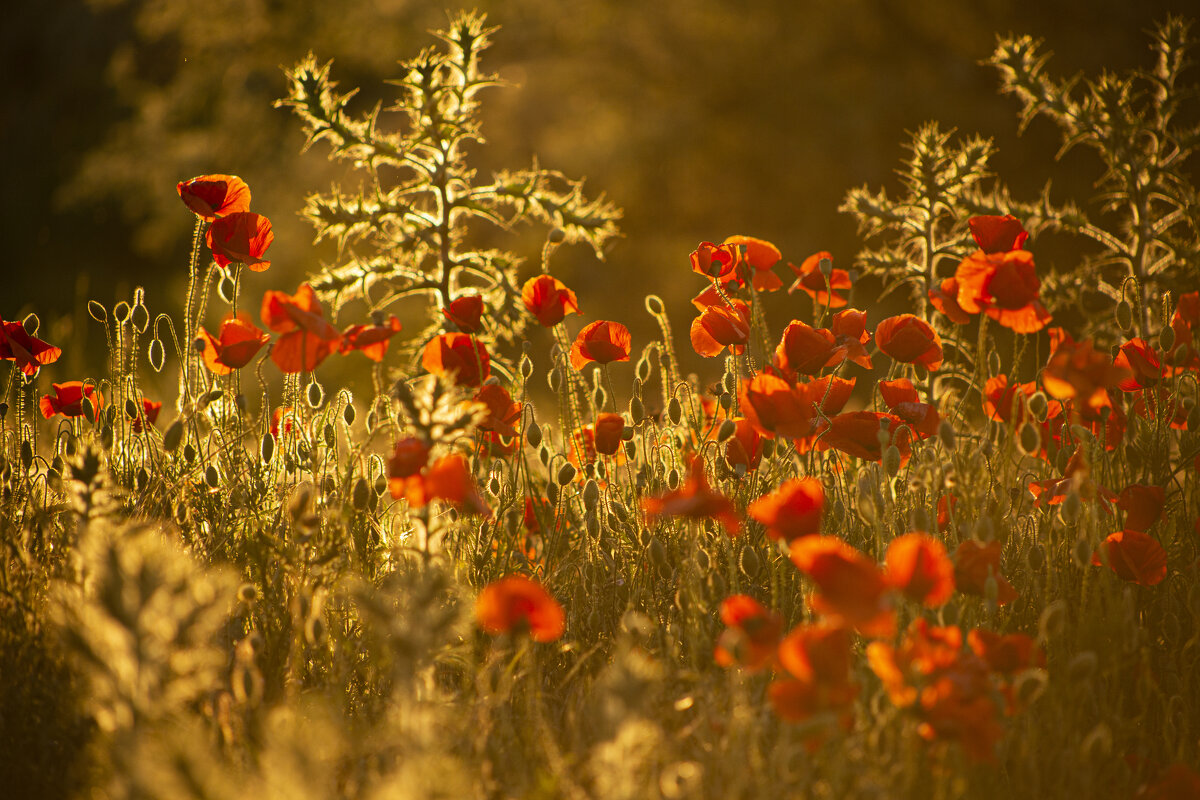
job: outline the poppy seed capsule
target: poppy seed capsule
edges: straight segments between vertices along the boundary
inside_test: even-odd
[[[313,380],[308,386],[306,392],[306,399],[309,406],[314,410],[320,408],[324,399],[324,391],[320,384]]]
[[[269,464],[273,458],[275,447],[275,437],[269,432],[265,432],[260,442],[260,458],[264,464]]]
[[[1175,332],[1173,328],[1169,326],[1165,326],[1159,331],[1158,341],[1160,350],[1164,351],[1168,351],[1173,348],[1175,341]]]
[[[586,510],[590,511],[594,510],[599,499],[599,490],[597,482],[593,479],[589,479],[584,486],[583,497],[584,506]]]
[[[672,397],[668,405],[667,414],[668,412],[668,417],[672,424],[679,425],[682,417],[682,405],[677,397]]]
[[[1032,424],[1027,422],[1021,427],[1018,439],[1020,449],[1025,455],[1030,456],[1035,454],[1039,451],[1041,443],[1041,437],[1038,428]]]
[[[234,279],[226,272],[219,282],[218,287],[219,296],[228,303],[232,303],[234,298],[235,286]]]
[[[367,507],[369,503],[371,490],[365,478],[359,477],[353,485],[351,495],[352,507],[359,512],[363,512]]]
[[[536,448],[542,443],[542,433],[539,425],[535,422],[531,422],[526,432],[526,439],[529,445]]]
[[[121,301],[114,307],[113,312],[114,317],[119,324],[123,324],[128,321],[131,311],[130,305],[126,301]]]
[[[564,486],[571,482],[575,477],[577,473],[575,466],[568,462],[562,465],[557,474],[557,481],[560,486]]]
[[[156,338],[151,340],[148,346],[147,354],[149,363],[156,372],[161,372],[165,363],[165,349],[161,340]]]
[[[1122,331],[1126,333],[1130,332],[1133,326],[1133,313],[1131,304],[1127,301],[1123,299],[1118,304],[1115,311],[1115,318],[1118,326]]]
[[[215,466],[210,464],[206,469],[205,474],[205,481],[208,486],[215,489],[219,485],[220,479],[219,473]]]
[[[149,313],[145,306],[140,302],[133,307],[131,317],[131,323],[136,332],[143,333],[149,325]]]

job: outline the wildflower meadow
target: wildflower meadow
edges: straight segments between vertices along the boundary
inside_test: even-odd
[[[337,254],[297,284],[274,279],[272,223],[244,178],[223,171],[177,176],[175,213],[192,225],[189,260],[160,267],[187,276],[179,314],[161,310],[141,287],[116,301],[95,290],[77,324],[103,345],[103,360],[81,361],[9,292],[0,296],[0,725],[6,731],[0,797],[388,799],[415,798],[1200,798],[1200,200],[1196,180],[1200,125],[1193,25],[1173,16],[1148,33],[1145,63],[1128,71],[1060,77],[1042,41],[1001,35],[988,62],[1019,125],[1048,120],[1095,174],[1091,194],[1019,196],[993,168],[993,141],[931,122],[907,133],[896,188],[847,187],[840,210],[859,225],[858,252],[783,251],[756,230],[718,231],[660,267],[656,280],[687,286],[690,308],[623,282],[603,290],[624,300],[620,318],[597,318],[591,297],[555,268],[560,252],[583,250],[602,277],[621,235],[618,204],[563,163],[482,169],[481,103],[513,89],[489,70],[497,14],[457,13],[395,68],[389,105],[359,110],[333,63],[311,52],[280,75],[278,104],[345,176],[293,205]],[[1043,241],[1076,254],[1046,265]],[[631,334],[633,320],[652,320],[654,336]]]

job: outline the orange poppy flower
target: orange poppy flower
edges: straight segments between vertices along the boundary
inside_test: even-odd
[[[1141,338],[1134,338],[1121,346],[1113,362],[1114,366],[1127,372],[1128,376],[1118,382],[1118,386],[1122,391],[1131,392],[1156,386],[1167,373],[1157,352]]]
[[[508,633],[528,633],[531,639],[538,642],[548,642],[555,641],[562,637],[565,627],[565,617],[562,607],[539,583],[520,575],[510,575],[488,584],[481,592],[477,599],[475,609],[476,619],[483,630],[492,635]]]
[[[205,366],[216,375],[225,375],[246,366],[269,340],[269,336],[251,322],[249,316],[240,312],[237,317],[225,319],[216,338],[205,329],[200,327],[196,337],[204,343],[202,355]]]
[[[1181,402],[1181,397],[1164,386],[1159,386],[1155,388],[1140,390],[1131,393],[1132,411],[1137,415],[1149,420],[1155,420],[1162,414],[1171,428],[1179,430],[1188,430],[1189,409]],[[1109,418],[1110,425],[1118,415],[1119,409],[1115,407]]]
[[[1131,484],[1123,489],[1116,499],[1117,507],[1127,512],[1124,529],[1145,532],[1149,530],[1162,516],[1165,500],[1165,492],[1162,487],[1142,484]]]
[[[1037,387],[1035,382],[1010,384],[1007,375],[1000,375],[986,380],[984,392],[984,411],[992,419],[1019,425],[1025,418],[1025,404],[1018,400],[1018,391],[1027,399],[1036,393]],[[1061,410],[1059,404],[1053,404]]]
[[[490,358],[484,343],[467,334],[461,333],[445,333],[435,337],[427,343],[422,354],[422,365],[430,373],[453,379],[455,385],[472,387],[480,385],[490,375]]]
[[[866,411],[840,413],[818,430],[816,446],[821,451],[833,448],[854,457],[881,462],[885,446],[880,440],[882,420],[887,420],[889,424],[886,440],[891,444],[895,444],[901,455],[901,465],[906,464],[911,454],[911,437],[907,431],[896,432],[906,423],[895,414]]]
[[[870,339],[870,335],[865,331],[866,319],[866,312],[855,309],[845,309],[834,314],[830,328],[839,346],[843,349],[846,359],[867,369],[872,369],[872,363],[866,351],[865,345]]]
[[[845,350],[839,346],[835,336],[830,330],[815,328],[799,320],[794,320],[787,325],[777,346],[774,362],[780,371],[789,376],[818,374],[823,368],[840,364],[845,358]]]
[[[394,498],[399,499],[405,495],[405,480],[419,474],[427,466],[430,449],[425,441],[414,436],[407,436],[397,441],[393,453],[388,462],[389,489]]]
[[[468,463],[464,457],[455,453],[443,456],[417,474],[404,478],[389,478],[389,485],[394,497],[399,490],[412,508],[420,508],[437,499],[454,506],[466,513],[489,517],[491,512],[476,488]]]
[[[894,614],[887,597],[891,586],[873,561],[842,540],[831,536],[814,535],[802,537],[794,542],[790,549],[790,558],[796,566],[814,582],[818,591],[812,598],[812,607],[820,614],[855,628],[866,636],[889,636],[894,628]]]
[[[724,452],[726,460],[731,468],[744,467],[747,472],[756,469],[761,462],[762,452],[761,436],[748,419],[741,417],[732,418],[735,424],[735,432],[726,442]]]
[[[928,295],[929,299],[936,309],[956,324],[962,325],[970,323],[970,316],[958,302],[958,296],[959,288],[957,278],[951,277],[943,280],[935,287],[928,289]]]
[[[696,519],[713,518],[722,523],[728,535],[733,536],[738,534],[739,520],[732,502],[726,497],[710,488],[704,472],[704,459],[699,456],[693,456],[688,477],[680,488],[656,497],[647,497],[642,500],[642,506],[649,524],[653,524],[661,517],[684,517]]]
[[[938,501],[936,511],[936,519],[938,531],[944,533],[949,530],[952,520],[952,514],[956,508],[959,501],[958,497],[954,495],[943,495]]]
[[[57,361],[62,353],[61,349],[29,334],[20,321],[5,322],[0,319],[0,360],[12,360],[24,375],[31,377],[37,374],[40,367]]]
[[[580,331],[571,348],[570,359],[572,366],[577,370],[581,370],[590,362],[604,364],[629,360],[631,347],[631,339],[628,329],[620,323],[607,321],[597,321],[588,325]]]
[[[1195,339],[1195,333],[1200,327],[1200,291],[1194,291],[1180,296],[1171,321],[1171,327],[1174,333],[1174,341],[1171,349],[1167,355],[1166,361],[1173,366],[1172,372],[1177,373],[1187,369],[1200,370],[1200,350]]]
[[[78,381],[73,381],[60,384],[52,384],[53,393],[41,397],[39,404],[40,411],[47,420],[57,414],[70,418],[81,417],[85,414],[83,404],[85,398],[90,400],[92,408],[92,422],[97,421],[99,409],[104,405],[104,398],[95,386]]]
[[[1010,214],[1001,216],[997,215],[982,215],[969,218],[968,225],[973,237],[981,250],[986,254],[992,254],[1024,249],[1022,248],[1029,235],[1020,220]]]
[[[954,579],[957,590],[962,593],[982,597],[986,595],[986,583],[989,576],[993,577],[997,586],[997,605],[1003,606],[1016,599],[1017,594],[1014,588],[1000,573],[1000,565],[1002,546],[999,541],[993,541],[983,544],[970,539],[962,541],[954,553]]]
[[[912,706],[919,698],[918,686],[922,678],[950,669],[959,661],[962,650],[962,631],[956,626],[932,626],[923,618],[918,618],[911,623],[898,647],[884,642],[873,642],[867,646],[868,665],[881,681],[893,704],[901,708]]]
[[[1074,400],[1096,409],[1113,405],[1107,391],[1113,388],[1131,376],[1130,370],[1116,365],[1111,357],[1096,351],[1090,339],[1078,343],[1068,340],[1060,342],[1050,357],[1042,374],[1042,382],[1048,394],[1060,400]]]
[[[246,183],[237,176],[218,174],[200,176],[178,183],[177,192],[187,207],[198,216],[209,221],[234,213],[249,211],[251,193]]]
[[[965,312],[973,314],[982,312],[1018,333],[1031,333],[1042,329],[1052,317],[1038,299],[1040,282],[1037,278],[1032,254],[1022,249],[990,254],[978,250],[960,263],[954,277],[958,286],[957,303]]]
[[[739,254],[737,248],[733,245],[717,245],[710,242],[702,242],[690,255],[690,263],[693,271],[703,276],[714,279],[721,279],[731,275],[739,262]]]
[[[349,327],[342,334],[342,338],[337,351],[344,355],[356,350],[361,352],[372,361],[382,362],[386,354],[391,338],[402,330],[402,324],[396,316],[392,315],[382,324],[364,325],[360,324]]]
[[[293,407],[278,407],[273,411],[270,426],[270,431],[272,435],[278,437],[282,433],[290,433],[295,429],[296,415]]]
[[[790,543],[802,537],[820,534],[821,518],[825,503],[825,493],[822,483],[814,478],[800,478],[787,481],[773,491],[751,502],[747,508],[747,515],[766,526],[768,536],[776,541],[782,539]]]
[[[457,327],[460,332],[471,334],[478,332],[481,327],[481,318],[483,311],[483,299],[481,295],[475,294],[466,294],[455,298],[448,306],[441,309],[443,316]]]
[[[524,285],[522,291],[522,301],[526,309],[545,327],[552,327],[562,321],[566,314],[579,314],[580,310],[575,293],[558,280],[549,275],[543,274],[528,280]]]
[[[141,407],[141,414],[135,414],[128,417],[131,423],[131,428],[134,433],[141,433],[143,430],[143,417],[149,425],[154,426],[162,408],[162,403],[143,398],[140,403]],[[130,409],[126,408],[127,413]]]
[[[749,275],[752,287],[760,291],[774,291],[782,287],[782,281],[772,270],[773,266],[781,260],[781,253],[775,245],[767,241],[753,237],[741,235],[734,235],[726,238],[723,244],[737,246],[740,263],[749,266],[753,273]]]
[[[830,375],[795,384],[797,392],[809,402],[814,409],[819,409],[825,416],[833,416],[840,413],[851,397],[857,378],[846,379]]]
[[[1045,666],[1045,653],[1041,651],[1034,639],[1025,634],[1018,633],[1003,635],[982,629],[973,629],[968,635],[968,644],[972,651],[984,661],[992,671],[1010,675],[1030,667]]]
[[[820,261],[824,259],[833,260],[832,255],[826,251],[821,251],[806,258],[799,267],[789,263],[789,267],[797,277],[788,291],[790,295],[800,289],[810,296],[816,305],[824,305],[830,308],[841,308],[847,305],[848,299],[839,292],[851,289],[852,283],[847,270],[833,269],[826,284],[826,277],[820,270]]]
[[[241,263],[257,273],[270,268],[270,261],[262,258],[274,239],[270,221],[265,216],[246,211],[239,211],[220,217],[210,225],[206,233],[206,241],[218,266],[226,269],[230,263]]]
[[[778,658],[781,664],[793,678],[774,682],[768,690],[772,707],[781,718],[794,722],[803,721],[818,713],[848,709],[857,695],[857,687],[850,682],[851,639],[848,629],[824,625],[802,625],[792,630],[779,645]],[[845,728],[852,724],[852,717],[846,715],[839,720]]]
[[[812,404],[806,393],[779,377],[769,373],[761,373],[743,381],[739,387],[739,406],[751,426],[762,436],[773,438],[778,435],[796,439],[808,436],[812,431]]]
[[[817,715],[841,711],[836,720],[843,730],[848,731],[853,727],[853,704],[858,692],[857,687],[848,682],[828,685],[797,679],[785,679],[772,682],[768,688],[768,698],[775,713],[782,719],[789,722],[803,722]],[[820,738],[806,741],[806,745],[811,749],[820,746]]]
[[[748,595],[741,594],[728,597],[723,601],[720,610],[720,617],[726,628],[719,637],[714,650],[714,659],[721,667],[740,666],[751,672],[763,669],[773,660],[782,632],[782,620],[779,614],[768,609]]]
[[[937,333],[924,321],[911,314],[903,314],[885,319],[878,324],[874,334],[876,343],[880,350],[895,360],[904,363],[918,363],[930,370],[936,370],[941,366],[943,358],[941,340]]]
[[[1109,567],[1123,580],[1146,586],[1154,586],[1161,582],[1167,575],[1167,554],[1159,542],[1147,534],[1136,530],[1122,530],[1110,535],[1100,544],[1106,554]],[[1103,564],[1099,552],[1092,556],[1092,564],[1098,566]]]
[[[512,437],[517,435],[516,424],[521,416],[523,405],[515,401],[504,387],[495,383],[485,383],[473,397],[473,401],[483,405],[487,410],[487,416],[477,425],[481,430],[494,432],[503,437]]]
[[[271,360],[285,373],[311,371],[339,346],[341,335],[323,316],[323,310],[312,288],[307,284],[301,284],[295,296],[274,290],[265,292],[260,315],[268,329],[281,335],[272,347]]]
[[[935,405],[919,401],[918,391],[908,379],[902,378],[894,381],[881,381],[878,385],[882,397],[890,412],[904,421],[921,439],[936,435],[942,420]]]
[[[706,307],[691,325],[690,332],[691,343],[698,354],[705,357],[715,357],[728,348],[735,354],[743,352],[750,335],[750,310],[744,301],[734,299],[732,308],[724,305],[713,305]]]
[[[604,455],[614,455],[621,444],[624,430],[624,420],[620,414],[608,412],[603,412],[598,414],[593,427],[593,443],[597,452]]]
[[[945,547],[940,541],[920,532],[914,532],[897,537],[888,546],[885,561],[887,576],[892,585],[910,599],[932,609],[943,605],[953,594],[955,588],[954,579],[954,565],[947,555]]]
[[[1103,487],[1099,487],[1092,481],[1090,468],[1085,458],[1083,445],[1079,445],[1066,464],[1061,478],[1053,478],[1029,483],[1028,489],[1039,507],[1061,504],[1070,492],[1076,492],[1084,501],[1099,498],[1107,511],[1108,507],[1115,498],[1111,491]]]

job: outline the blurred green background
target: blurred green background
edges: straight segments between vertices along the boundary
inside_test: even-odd
[[[477,149],[480,170],[527,166],[536,153],[543,165],[587,180],[591,194],[603,190],[624,210],[623,233],[602,264],[583,246],[559,252],[553,272],[577,291],[588,319],[611,318],[630,324],[639,347],[652,324],[639,303],[642,292],[661,292],[682,326],[692,318],[686,299],[702,287],[688,272],[687,254],[702,240],[742,233],[770,239],[794,262],[825,248],[846,268],[859,246],[853,220],[836,210],[849,187],[891,185],[905,132],[928,120],[995,138],[1000,150],[994,165],[1019,196],[1030,197],[1053,177],[1056,197],[1085,196],[1098,173],[1085,151],[1054,164],[1058,132],[1041,120],[1018,138],[1016,101],[996,94],[997,75],[979,62],[990,56],[997,32],[1028,33],[1048,40],[1056,75],[1149,65],[1147,28],[1171,12],[1195,14],[1195,0],[1047,0],[1035,4],[990,0],[765,0],[747,4],[701,0],[507,0],[473,3],[502,28],[484,66],[516,85],[484,94],[486,147]],[[176,197],[176,182],[206,172],[241,174],[253,188],[253,209],[270,217],[276,232],[271,271],[248,278],[251,297],[268,288],[293,288],[333,253],[311,245],[311,229],[297,216],[304,196],[348,175],[318,147],[304,154],[299,123],[271,103],[285,92],[282,71],[311,49],[322,60],[332,59],[341,87],[362,86],[361,108],[388,97],[396,60],[413,56],[460,3],[399,0],[57,0],[10,7],[0,37],[5,69],[0,135],[9,189],[2,193],[6,267],[0,314],[9,319],[35,308],[58,337],[71,337],[69,317],[90,296],[110,306],[144,284],[152,312],[178,308],[193,220]],[[530,231],[506,244],[534,259],[543,231]],[[779,296],[771,322],[779,328],[800,297]]]

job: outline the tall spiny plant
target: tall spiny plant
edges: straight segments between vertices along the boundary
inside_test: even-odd
[[[365,179],[365,187],[351,195],[337,186],[308,198],[305,214],[317,231],[317,240],[337,239],[339,259],[312,282],[315,290],[338,310],[349,300],[364,299],[372,312],[413,294],[428,300],[431,324],[418,346],[447,324],[439,312],[467,289],[483,296],[492,330],[485,340],[516,341],[525,324],[516,272],[520,259],[511,252],[470,246],[466,228],[475,219],[503,228],[532,219],[551,227],[549,242],[587,242],[602,259],[604,244],[616,234],[620,212],[603,197],[585,199],[580,182],[539,166],[495,174],[489,182],[479,182],[466,157],[468,145],[481,142],[479,92],[500,82],[479,68],[481,54],[490,44],[491,32],[482,14],[462,13],[452,17],[447,30],[436,33],[445,47],[427,49],[403,63],[404,75],[392,82],[402,95],[387,111],[400,113],[406,121],[403,131],[385,132],[379,128],[380,103],[360,117],[346,111],[357,90],[338,94],[328,64],[320,65],[311,54],[288,72],[289,94],[278,104],[292,108],[304,123],[310,145],[321,139],[330,143],[333,158],[349,160]]]

